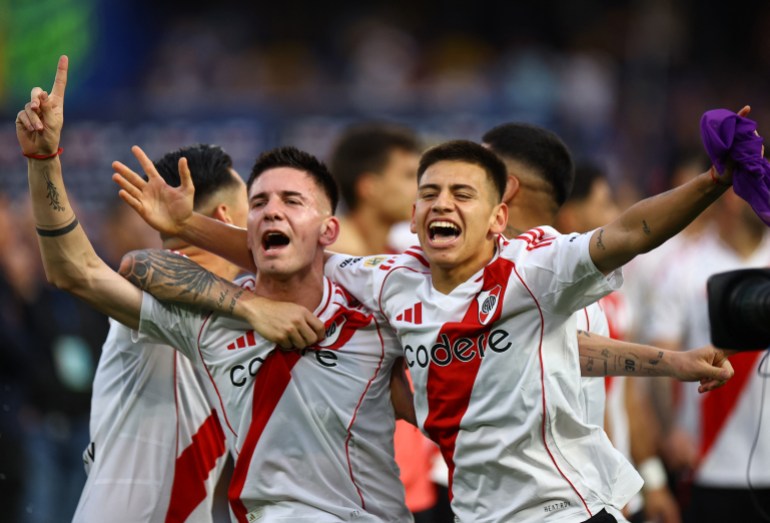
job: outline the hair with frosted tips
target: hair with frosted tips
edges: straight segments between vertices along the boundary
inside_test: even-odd
[[[475,165],[483,169],[495,187],[498,201],[501,201],[506,188],[507,178],[506,167],[496,154],[477,143],[466,140],[454,140],[440,144],[429,149],[422,155],[418,170],[418,184],[424,173],[431,165],[443,161],[457,161]]]
[[[324,163],[311,154],[290,146],[284,146],[262,153],[256,161],[246,185],[250,191],[253,181],[267,170],[283,167],[293,168],[308,174],[323,191],[329,200],[333,215],[336,211],[339,198],[338,186]]]
[[[178,187],[181,183],[177,164],[182,157],[186,158],[195,189],[194,200],[194,207],[197,211],[206,204],[209,197],[219,190],[226,187],[235,187],[238,183],[232,173],[232,159],[222,148],[216,145],[202,144],[195,144],[168,153],[153,164],[160,175],[169,186]]]
[[[517,161],[534,170],[536,175],[549,184],[552,189],[555,203],[560,207],[569,197],[574,181],[574,167],[570,152],[562,140],[554,133],[544,128],[529,124],[521,123],[507,123],[498,126],[485,133],[481,140],[493,151],[502,158]]]

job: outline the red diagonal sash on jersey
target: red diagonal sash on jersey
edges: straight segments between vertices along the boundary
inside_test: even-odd
[[[246,523],[248,510],[241,500],[241,496],[252,457],[258,442],[278,403],[291,380],[291,371],[301,356],[301,352],[284,352],[275,348],[267,357],[257,373],[255,378],[252,402],[252,420],[244,444],[236,461],[228,494],[233,512],[239,523]],[[358,329],[365,327],[372,321],[372,316],[342,308],[326,322],[327,331],[334,324],[336,339],[327,346],[318,347],[327,350],[336,350],[345,345]],[[350,468],[351,480],[356,484]],[[356,485],[360,497],[361,492]]]
[[[205,483],[218,458],[225,453],[225,435],[215,411],[212,411],[192,438],[192,442],[178,457],[175,464],[174,477],[166,520],[167,523],[186,521],[189,516],[194,510],[207,496]]]
[[[299,352],[283,352],[276,347],[267,357],[255,377],[252,401],[252,416],[250,426],[240,453],[236,461],[228,493],[232,510],[239,523],[247,523],[247,509],[241,500],[241,494],[246,481],[247,475],[256,446],[263,432],[291,379],[291,370],[301,356]]]
[[[702,400],[701,405],[701,428],[702,438],[700,448],[700,459],[705,458],[718,437],[725,423],[732,413],[741,395],[750,382],[751,375],[755,370],[757,362],[761,355],[762,351],[751,351],[738,353],[730,357],[730,361],[733,366],[735,374],[725,385],[718,389],[708,392]]]
[[[478,355],[469,361],[461,362],[455,358],[446,366],[441,366],[431,363],[428,370],[427,386],[428,414],[423,425],[433,441],[438,444],[449,469],[449,495],[452,496],[452,480],[454,469],[454,453],[456,441],[462,419],[467,410],[474,384],[482,360]],[[451,345],[461,337],[477,340],[482,335],[486,344],[486,335],[499,318],[503,307],[499,302],[492,318],[483,325],[479,320],[479,307],[478,300],[474,299],[461,322],[452,322],[444,324],[438,336],[439,341],[445,335]],[[501,303],[514,265],[509,261],[499,258],[485,268],[481,292],[490,290],[499,285],[503,288],[499,299]]]

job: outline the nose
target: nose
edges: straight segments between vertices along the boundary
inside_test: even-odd
[[[435,212],[445,212],[451,209],[451,195],[446,191],[441,191],[436,197],[433,202],[432,209]]]
[[[280,219],[283,215],[283,206],[281,201],[277,198],[269,198],[263,207],[263,211],[264,219],[269,220],[275,220]]]

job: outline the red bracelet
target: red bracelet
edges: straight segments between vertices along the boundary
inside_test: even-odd
[[[63,151],[63,147],[59,147],[57,151],[49,155],[29,154],[22,154],[27,158],[41,160],[50,159],[60,155]]]
[[[716,175],[716,170],[715,166],[712,166],[709,171],[712,182],[716,185],[725,186],[730,186],[731,184],[721,181]]]

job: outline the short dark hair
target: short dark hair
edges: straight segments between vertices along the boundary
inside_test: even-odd
[[[572,189],[574,178],[574,169],[571,155],[566,145],[555,133],[534,125],[521,123],[506,123],[493,128],[482,136],[482,141],[489,146],[491,150],[503,158],[520,162],[532,169],[546,182],[551,186],[556,204],[560,206],[566,201]]]
[[[324,163],[311,154],[290,146],[283,146],[262,153],[257,159],[252,169],[247,185],[250,191],[253,181],[266,171],[274,168],[287,167],[306,172],[324,192],[330,201],[332,214],[336,212],[339,197],[337,184]]]
[[[216,145],[202,144],[194,144],[168,153],[153,164],[164,181],[171,186],[176,187],[180,185],[178,162],[183,156],[187,160],[195,190],[194,201],[194,208],[197,210],[207,203],[209,197],[220,189],[238,184],[231,173],[232,159],[222,148]]]
[[[435,146],[427,150],[421,157],[418,170],[418,183],[426,170],[432,165],[441,161],[459,161],[479,166],[485,171],[495,187],[499,201],[501,201],[506,188],[507,178],[507,173],[505,165],[495,154],[479,144],[466,140],[453,140]]]
[[[580,202],[589,197],[594,183],[598,180],[606,180],[607,178],[603,169],[598,164],[587,161],[581,161],[576,165],[575,170],[574,182],[572,190],[567,200],[571,202]]]
[[[380,173],[387,165],[390,153],[395,150],[402,150],[419,154],[421,145],[417,137],[410,129],[395,124],[370,122],[351,126],[344,131],[334,147],[330,157],[330,165],[332,173],[339,184],[342,196],[350,211],[358,206],[358,202],[355,185],[358,180],[362,175],[369,172]]]

